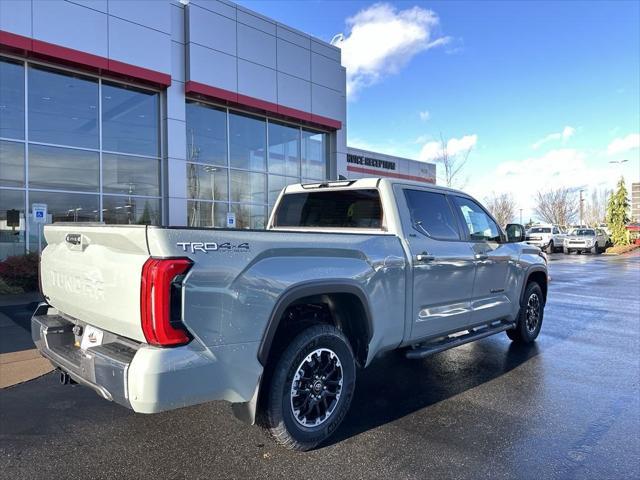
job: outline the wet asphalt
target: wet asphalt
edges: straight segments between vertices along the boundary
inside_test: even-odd
[[[504,333],[418,361],[405,360],[398,354],[387,354],[359,373],[355,398],[343,425],[329,443],[310,453],[293,453],[277,446],[258,428],[245,425],[233,418],[228,403],[218,402],[155,415],[140,415],[104,400],[82,386],[60,386],[54,373],[0,392],[0,479],[150,478],[251,478],[306,479],[357,478],[640,479],[640,255],[616,257],[554,254],[550,262],[551,283],[541,335],[535,344],[526,348],[512,345]]]

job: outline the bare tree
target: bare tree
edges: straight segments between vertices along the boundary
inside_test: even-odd
[[[546,191],[539,191],[536,195],[536,205],[534,209],[535,215],[540,219],[548,223],[562,225],[569,225],[574,222],[578,214],[579,208],[579,204],[574,190],[566,188],[559,188]]]
[[[507,193],[497,194],[493,191],[491,195],[485,198],[485,205],[490,212],[498,222],[502,226],[512,222],[515,216],[516,204],[512,195]]]
[[[471,148],[463,152],[455,154],[449,154],[447,144],[442,134],[440,136],[440,151],[439,156],[435,158],[435,162],[441,164],[444,169],[444,173],[439,176],[447,187],[451,187],[464,188],[467,182],[467,178],[462,178],[462,171],[468,160]]]
[[[596,226],[601,223],[604,223],[606,219],[607,195],[607,190],[595,189],[591,193],[591,198],[588,202],[585,209],[584,215],[585,223],[591,226]]]

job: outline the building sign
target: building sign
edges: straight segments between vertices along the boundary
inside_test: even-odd
[[[396,170],[396,163],[391,161],[377,159],[360,155],[353,154],[347,153],[347,163],[349,163],[384,169],[389,170]]]

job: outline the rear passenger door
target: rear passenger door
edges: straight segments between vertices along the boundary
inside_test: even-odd
[[[454,194],[453,199],[456,211],[463,226],[465,239],[470,243],[476,268],[472,297],[472,308],[474,312],[474,323],[489,321],[510,316],[512,312],[512,304],[507,294],[507,284],[510,263],[517,259],[514,245],[507,243],[503,233],[491,216],[476,202],[470,198]]]
[[[461,238],[460,225],[446,194],[440,191],[400,185],[395,185],[395,191],[403,226],[404,238],[411,255],[411,272],[412,280],[407,284],[413,286],[408,304],[412,318],[409,338],[415,342],[426,338],[464,329],[472,320],[472,312],[470,304],[472,294],[475,266],[473,255],[468,243]]]

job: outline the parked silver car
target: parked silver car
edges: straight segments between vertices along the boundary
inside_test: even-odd
[[[579,254],[589,252],[595,254],[600,253],[605,250],[609,242],[609,238],[603,230],[590,228],[579,228],[574,230],[564,239],[563,250],[565,254],[570,254],[571,252],[575,252]]]

